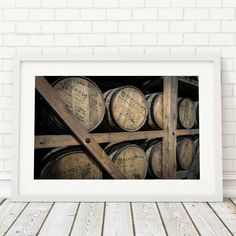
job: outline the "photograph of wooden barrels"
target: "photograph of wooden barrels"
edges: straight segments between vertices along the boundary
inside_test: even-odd
[[[44,93],[36,87],[35,92],[35,142],[34,173],[35,179],[145,179],[149,180],[156,179],[181,179],[185,182],[189,179],[200,179],[199,136],[199,111],[198,76],[82,76],[75,76],[47,76],[35,77],[36,81],[40,79],[47,85]],[[75,122],[81,130],[74,130],[70,125],[70,116]],[[62,108],[58,111],[57,106]],[[55,93],[55,98],[51,95]]]

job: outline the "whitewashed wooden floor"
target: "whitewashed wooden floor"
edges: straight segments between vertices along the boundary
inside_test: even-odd
[[[225,199],[223,203],[104,203],[23,203],[18,203],[12,202],[8,199],[0,199],[0,235],[31,235],[54,236],[80,235],[95,236],[101,235],[112,236],[114,235],[119,236],[140,235],[145,236],[178,235],[193,236],[197,235],[210,236],[221,236],[236,235],[236,200],[230,199]]]

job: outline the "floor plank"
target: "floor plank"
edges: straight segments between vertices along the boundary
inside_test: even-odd
[[[78,204],[79,203],[55,203],[50,212],[40,231],[38,235],[45,236],[50,236],[54,235],[59,236],[64,236],[69,235],[70,230],[77,210]]]
[[[133,230],[133,225],[131,212],[130,203],[106,203],[106,207],[104,224],[104,228],[103,235],[106,236],[111,236],[122,235],[129,236],[134,235]]]
[[[9,201],[8,199],[2,203],[0,210],[0,236],[4,235],[15,221],[27,205],[28,204],[24,202],[18,203]]]
[[[168,235],[172,235],[181,236],[188,235],[195,236],[199,235],[196,229],[188,215],[183,206],[181,203],[158,203],[158,205],[165,227],[167,231]]]
[[[217,216],[207,204],[208,203],[184,203],[184,205],[195,225],[202,236],[226,236],[231,235],[230,233],[224,225],[218,218]]]
[[[236,205],[234,205],[234,203],[228,199],[224,199],[224,202],[222,203],[210,203],[210,205],[215,212],[221,219],[233,235],[236,235]]]
[[[90,236],[94,236],[101,235],[102,229],[103,219],[104,207],[104,203],[81,203],[78,209],[78,212],[76,217],[74,223],[71,233],[72,236],[86,236],[84,235]]]
[[[141,235],[141,236],[156,235],[160,236],[162,235],[166,235],[166,233],[159,213],[157,207],[155,203],[132,203],[133,221],[134,219],[135,234],[136,236]]]
[[[12,226],[6,235],[6,236],[15,235],[22,235],[27,236],[32,235],[36,235],[45,219],[48,213],[52,206],[52,203],[42,203],[38,202],[40,203],[31,203],[27,206],[19,217],[16,221]]]
[[[0,198],[0,207],[1,205],[4,201],[6,199]]]

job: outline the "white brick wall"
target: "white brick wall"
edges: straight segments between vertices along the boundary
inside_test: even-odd
[[[0,136],[0,182],[9,181],[11,177],[11,159],[14,159],[11,152],[12,142],[12,119],[12,60],[18,53],[32,52],[38,54],[77,54],[81,53],[96,54],[107,53],[114,54],[122,53],[140,54],[149,54],[168,53],[173,54],[185,52],[195,54],[206,52],[220,52],[222,56],[222,91],[223,145],[223,159],[225,183],[226,189],[236,184],[236,173],[236,0],[0,0]]]

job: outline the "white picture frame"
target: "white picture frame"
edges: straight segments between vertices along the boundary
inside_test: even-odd
[[[192,56],[186,55],[172,56],[168,55],[154,56],[98,56],[86,56],[82,55],[74,56],[44,56],[22,55],[15,59],[14,82],[15,109],[14,114],[14,147],[12,193],[12,200],[17,201],[222,201],[222,153],[221,130],[221,92],[220,55],[204,55]],[[195,180],[114,180],[42,180],[34,179],[34,170],[33,166],[34,154],[34,117],[35,75],[52,75],[161,75],[165,76],[192,75],[199,75],[199,96],[200,112],[199,116],[200,122],[200,180]]]

